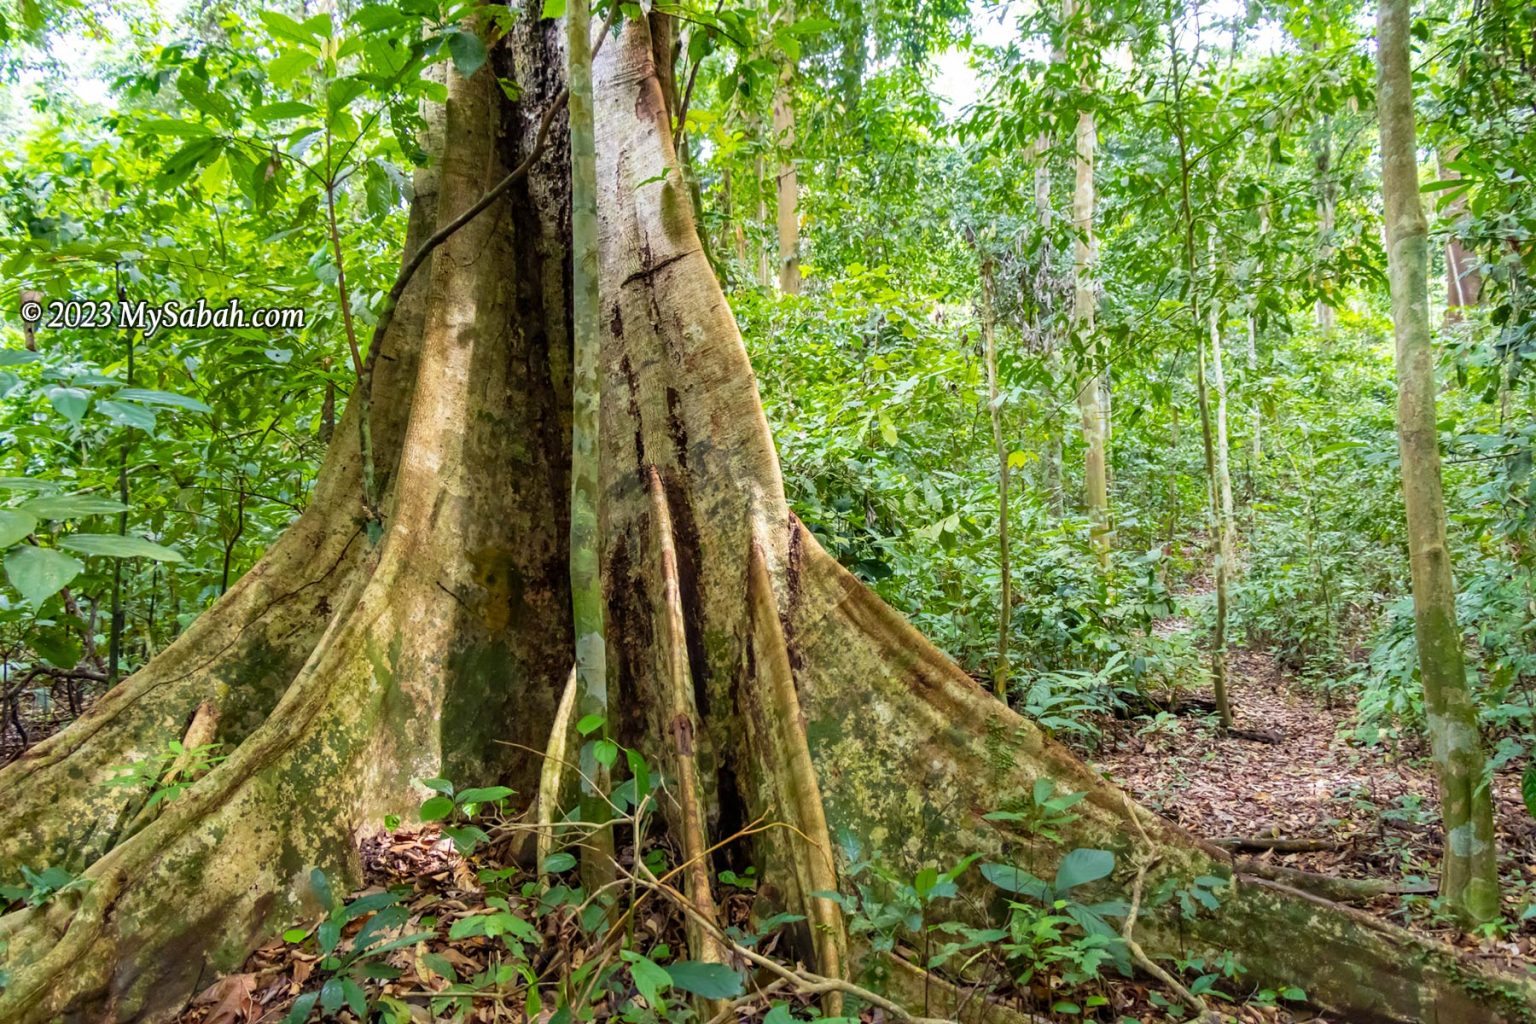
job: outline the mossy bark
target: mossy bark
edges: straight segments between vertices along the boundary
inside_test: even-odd
[[[1127,884],[1131,854],[1150,842],[1161,859],[1148,885],[1205,873],[1235,878],[1232,859],[1147,812],[978,686],[822,550],[791,514],[742,339],[697,239],[644,20],[605,45],[594,69],[602,315],[599,510],[612,725],[618,738],[697,780],[672,826],[693,850],[759,816],[792,825],[720,855],[761,869],[761,899],[807,915],[797,952],[827,974],[856,968],[837,905],[821,896],[846,868],[845,834],[897,871],[952,864],[971,851],[1049,874],[1064,847],[984,816],[1026,801],[1037,778],[1086,794],[1064,843],[1117,851],[1123,868],[1106,886]],[[312,650],[263,721],[157,819],[92,863],[77,895],[0,920],[11,984],[0,994],[0,1021],[161,1021],[265,937],[315,910],[310,868],[353,880],[357,835],[421,799],[413,779],[446,773],[462,784],[504,781],[531,795],[539,765],[519,748],[543,749],[570,666],[573,639],[568,569],[570,383],[568,178],[563,134],[523,189],[454,236],[434,258],[418,335],[416,375],[380,546],[361,557]],[[1536,1002],[1529,984],[1459,960],[1450,950],[1301,894],[1241,877],[1218,912],[1189,921],[1149,908],[1137,936],[1154,956],[1208,948],[1232,950],[1258,984],[1301,984],[1316,1002],[1355,1020],[1520,1020]],[[451,78],[438,205],[448,219],[504,174],[563,82],[559,27],[538,21],[534,4],[475,79]],[[999,894],[968,872],[965,905],[978,917],[997,909]],[[708,906],[707,877],[686,879],[694,907]],[[515,77],[523,100],[506,102],[495,77]]]

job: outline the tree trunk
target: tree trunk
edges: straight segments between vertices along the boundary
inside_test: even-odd
[[[776,220],[779,249],[779,286],[785,294],[799,294],[801,288],[798,193],[798,175],[794,157],[796,140],[793,92],[795,73],[795,61],[785,55],[773,98],[773,133],[779,163],[776,184],[777,209]],[[787,0],[781,12],[785,25],[794,25],[795,14],[792,0]]]
[[[9,981],[0,998],[6,1024],[163,1020],[266,937],[317,909],[309,871],[318,866],[342,884],[358,880],[357,839],[385,815],[415,808],[428,775],[535,791],[540,767],[523,749],[544,749],[575,646],[568,562],[572,361],[568,137],[563,127],[528,179],[440,247],[385,340],[373,410],[385,530],[377,548],[363,544],[356,430],[339,430],[310,510],[192,631],[34,756],[0,773],[4,877],[14,873],[19,842],[33,866],[72,856],[87,884],[45,906],[0,918]],[[1136,937],[1153,956],[1235,954],[1253,984],[1301,984],[1313,1001],[1353,1020],[1521,1020],[1536,1003],[1536,988],[1397,928],[1238,871],[1230,856],[1148,813],[979,687],[829,556],[790,513],[746,352],[697,237],[652,59],[649,24],[639,19],[604,46],[594,69],[601,289],[599,532],[612,732],[675,779],[680,850],[761,816],[788,825],[753,837],[762,901],[806,915],[794,952],[826,974],[849,973],[853,954],[834,903],[817,894],[837,887],[847,854],[832,836],[857,836],[866,855],[905,875],[973,853],[1049,875],[1061,849],[986,813],[1026,805],[1038,778],[1084,794],[1064,842],[1115,851],[1120,867],[1105,888],[1128,888],[1147,854],[1147,892],[1209,874],[1234,880],[1218,909],[1187,920],[1170,904],[1145,909]],[[417,193],[413,224],[448,223],[528,152],[538,119],[563,86],[560,26],[538,21],[535,4],[471,81],[450,72],[447,141],[436,178]],[[89,810],[110,813],[124,791],[84,797],[118,765],[181,736],[202,701],[212,701],[229,756],[133,835],[109,839],[89,828]],[[970,914],[981,919],[999,899],[972,871],[960,876]],[[516,79],[522,98],[506,100],[496,78]]]
[[[1218,451],[1206,373],[1207,346],[1201,343],[1197,368],[1197,399],[1200,413],[1209,505],[1208,524],[1212,542],[1216,550],[1213,567],[1216,609],[1211,644],[1211,680],[1220,724],[1223,729],[1233,728],[1233,718],[1227,689],[1226,624],[1228,605],[1228,530],[1222,508]],[[1214,344],[1218,337],[1214,298],[1210,318],[1210,341]]]
[[[1212,382],[1215,393],[1214,423],[1215,429],[1214,475],[1213,480],[1219,498],[1218,515],[1220,530],[1219,548],[1224,565],[1229,573],[1232,569],[1236,540],[1233,489],[1231,480],[1227,390],[1224,366],[1221,320],[1221,304],[1212,298],[1209,314],[1210,322],[1209,340]]]
[[[1497,860],[1490,791],[1475,706],[1468,690],[1447,538],[1435,404],[1435,364],[1429,324],[1427,285],[1427,226],[1419,194],[1409,35],[1411,15],[1409,0],[1383,0],[1378,11],[1378,118],[1380,125],[1389,276],[1399,392],[1397,415],[1419,663],[1431,744],[1439,779],[1445,837],[1440,891],[1467,923],[1494,919],[1499,911]]]
[[[998,541],[1001,587],[996,663],[993,670],[994,692],[1002,700],[1007,701],[1009,677],[1008,644],[1012,610],[1012,588],[1008,530],[1010,469],[1008,448],[1004,435],[998,373],[994,296],[995,288],[993,267],[990,259],[983,255],[980,267],[981,289],[981,325],[984,342],[984,356],[988,387],[990,416],[995,450],[998,463]]]
[[[1094,216],[1095,203],[1094,166],[1096,142],[1095,117],[1090,110],[1079,111],[1075,137],[1075,180],[1072,203],[1074,236],[1074,298],[1072,322],[1080,364],[1076,394],[1085,445],[1084,484],[1093,551],[1101,567],[1108,568],[1111,547],[1106,450],[1108,429],[1105,377],[1107,355],[1095,329],[1096,298]],[[1064,0],[1063,17],[1068,23],[1078,14],[1077,0]],[[1086,80],[1079,85],[1085,93],[1091,89]]]
[[[1316,209],[1319,227],[1318,260],[1325,268],[1333,253],[1332,235],[1335,229],[1336,201],[1332,175],[1332,116],[1324,116],[1320,128],[1320,136],[1314,150],[1316,173]],[[1319,297],[1315,304],[1315,319],[1318,330],[1324,339],[1332,339],[1335,327],[1335,316],[1331,293],[1324,297]],[[1326,287],[1328,280],[1325,270],[1319,282]]]

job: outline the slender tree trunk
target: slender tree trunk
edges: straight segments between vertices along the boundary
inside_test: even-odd
[[[799,294],[801,290],[798,187],[798,175],[795,160],[796,134],[793,92],[796,68],[793,60],[786,56],[783,61],[773,99],[773,131],[778,160],[778,169],[776,185],[777,207],[776,221],[779,247],[779,286],[785,294]],[[787,0],[781,12],[785,25],[793,25],[795,18],[793,0]]]
[[[570,528],[570,570],[578,719],[600,719],[604,723],[594,739],[610,738],[603,589],[601,583],[599,509],[600,338],[599,245],[590,27],[588,0],[571,0],[567,9],[568,123],[570,128],[573,380]],[[608,763],[596,759],[596,743],[590,740],[580,750],[582,820],[600,823],[608,819]],[[582,877],[592,892],[614,877],[612,830],[598,830],[583,848]]]
[[[1457,619],[1442,486],[1435,402],[1435,363],[1429,324],[1427,285],[1427,225],[1420,201],[1412,88],[1409,0],[1383,0],[1378,9],[1378,118],[1380,126],[1389,274],[1399,392],[1397,417],[1419,663],[1432,750],[1439,777],[1445,840],[1441,870],[1441,893],[1467,923],[1491,920],[1499,913],[1498,870],[1490,791],[1474,702],[1466,684],[1462,634]]]
[[[1247,366],[1249,379],[1250,451],[1250,499],[1263,451],[1263,422],[1262,409],[1256,390],[1258,381],[1257,322],[1256,317],[1251,311],[1246,318]]]
[[[1221,727],[1228,730],[1234,725],[1228,692],[1226,638],[1228,595],[1228,532],[1222,509],[1220,471],[1206,371],[1207,361],[1207,346],[1201,343],[1197,371],[1197,398],[1200,412],[1209,505],[1208,524],[1212,542],[1216,550],[1213,567],[1216,606],[1211,644],[1211,672],[1213,692]],[[1211,342],[1216,340],[1215,315],[1211,313]]]
[[[1322,120],[1319,139],[1314,150],[1316,173],[1316,208],[1319,227],[1318,260],[1324,265],[1331,259],[1333,252],[1332,236],[1335,229],[1336,201],[1332,173],[1332,117],[1326,115]],[[1335,327],[1335,315],[1330,293],[1329,299],[1319,298],[1315,304],[1315,321],[1320,334],[1326,339],[1332,339]]]
[[[1236,541],[1233,491],[1231,482],[1227,392],[1223,353],[1222,322],[1222,305],[1213,297],[1208,306],[1209,326],[1210,368],[1215,395],[1215,471],[1214,480],[1219,497],[1220,544],[1224,563],[1228,573],[1232,572]]]
[[[993,266],[990,259],[983,255],[980,268],[981,288],[981,319],[992,431],[998,467],[998,541],[1001,584],[996,662],[993,673],[994,693],[1006,703],[1009,683],[1009,659],[1008,646],[1012,607],[1012,591],[1009,543],[1009,487],[1010,475],[1009,454],[1003,430],[1002,399],[999,387],[994,295],[995,287]]]
[[[1077,377],[1077,399],[1086,451],[1084,469],[1086,503],[1089,515],[1092,546],[1101,568],[1108,568],[1111,547],[1107,467],[1108,424],[1104,378],[1107,365],[1107,351],[1095,328],[1096,296],[1096,244],[1094,233],[1095,186],[1094,177],[1096,134],[1094,114],[1088,109],[1079,112],[1075,136],[1075,182],[1073,194],[1074,270],[1073,334],[1077,343],[1081,370]],[[1068,22],[1078,14],[1077,0],[1063,0],[1063,16]],[[1091,83],[1085,80],[1079,84],[1084,94],[1091,92]]]
[[[1049,385],[1043,404],[1047,412],[1044,418],[1045,450],[1042,456],[1043,483],[1051,511],[1059,517],[1065,510],[1062,455],[1064,421],[1058,406],[1057,384],[1062,378],[1060,345],[1055,333],[1054,307],[1053,212],[1051,203],[1050,138],[1042,133],[1033,145],[1034,169],[1034,197],[1038,239],[1035,255],[1035,306],[1034,329],[1036,346],[1045,364]]]

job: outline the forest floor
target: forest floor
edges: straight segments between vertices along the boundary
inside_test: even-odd
[[[1238,853],[1269,864],[1346,878],[1391,880],[1426,889],[1436,876],[1440,841],[1433,772],[1423,744],[1412,739],[1365,744],[1356,737],[1349,696],[1326,697],[1282,668],[1269,653],[1239,648],[1230,654],[1231,694],[1238,730],[1273,742],[1220,733],[1210,715],[1190,714],[1105,722],[1103,742],[1089,760],[1143,803],[1191,832],[1212,841],[1244,840],[1248,847]],[[539,930],[542,949],[529,948],[529,961],[547,970],[583,943],[574,922],[520,894],[529,876],[495,849],[465,860],[431,827],[379,835],[364,846],[365,895],[391,888],[404,893],[405,932],[429,932],[431,937],[386,958],[399,977],[364,982],[370,993],[393,994],[416,1022],[447,1019],[527,1021],[526,1008],[483,995],[500,987],[491,981],[500,943],[484,936],[453,935],[455,922],[498,909],[496,891]],[[302,992],[313,992],[327,972],[312,939],[298,943],[275,940],[255,952],[239,972],[215,981],[180,1018],[181,1024],[278,1024]],[[1112,978],[1081,994],[1057,989],[1014,993],[1009,1000],[1038,1020],[1172,1020],[1165,1009],[1178,998],[1144,982]],[[1503,962],[1536,962],[1536,914],[1487,936],[1466,937],[1437,915],[1430,895],[1380,895],[1362,906],[1376,914]],[[1512,920],[1536,895],[1536,824],[1522,806],[1517,773],[1505,772],[1494,780],[1507,914]],[[1267,1005],[1215,1003],[1230,1021],[1271,1024],[1324,1019]],[[642,917],[651,944],[682,947],[681,917],[663,904]],[[30,739],[47,733],[68,710],[62,699],[28,711]],[[1108,1004],[1086,1015],[1049,1012],[1052,1002],[1097,992]],[[727,891],[723,904],[732,920],[745,927],[752,894]],[[1310,842],[1318,848],[1288,853],[1261,849],[1263,840]],[[769,1003],[743,1006],[739,1021],[760,1021]],[[1170,620],[1163,628],[1189,629],[1188,620]],[[332,1019],[358,1020],[344,1007]],[[345,929],[348,936],[364,924],[361,917]]]
[[[1230,655],[1230,694],[1238,731],[1266,735],[1273,743],[1221,733],[1213,716],[1186,716],[1113,723],[1092,763],[1144,804],[1202,838],[1218,842],[1244,841],[1237,853],[1270,864],[1341,877],[1395,880],[1407,888],[1430,888],[1436,876],[1442,837],[1438,820],[1435,777],[1426,746],[1416,739],[1365,744],[1356,737],[1350,698],[1334,696],[1331,706],[1319,691],[1302,683],[1264,652],[1235,648]],[[1516,770],[1496,774],[1494,788],[1506,913],[1513,917],[1536,896],[1536,824],[1523,805]],[[1476,939],[1462,935],[1435,911],[1430,895],[1404,894],[1380,896],[1362,906],[1384,917],[1490,956],[1531,962],[1536,956],[1536,913],[1514,924],[1514,929]],[[1290,852],[1261,849],[1264,839],[1314,841],[1318,849]]]

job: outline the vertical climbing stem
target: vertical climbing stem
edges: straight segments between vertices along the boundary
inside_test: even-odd
[[[1009,681],[1009,659],[1008,644],[1011,621],[1012,594],[1008,526],[1010,469],[1002,422],[1001,398],[998,375],[994,293],[995,287],[993,266],[989,258],[983,255],[980,268],[981,286],[981,326],[983,334],[991,422],[998,463],[998,539],[1001,579],[1001,588],[996,662],[994,670],[994,690],[999,699],[1006,701]]]
[[[566,10],[572,211],[572,313],[574,357],[571,480],[570,564],[578,719],[602,718],[604,725],[594,741],[583,744],[580,759],[582,773],[580,807],[583,821],[602,822],[610,816],[606,795],[610,771],[601,751],[610,750],[603,591],[600,576],[599,498],[599,409],[600,403],[599,254],[590,13],[587,0],[572,0]],[[613,877],[613,837],[610,829],[595,832],[584,849],[581,874],[590,892]]]

